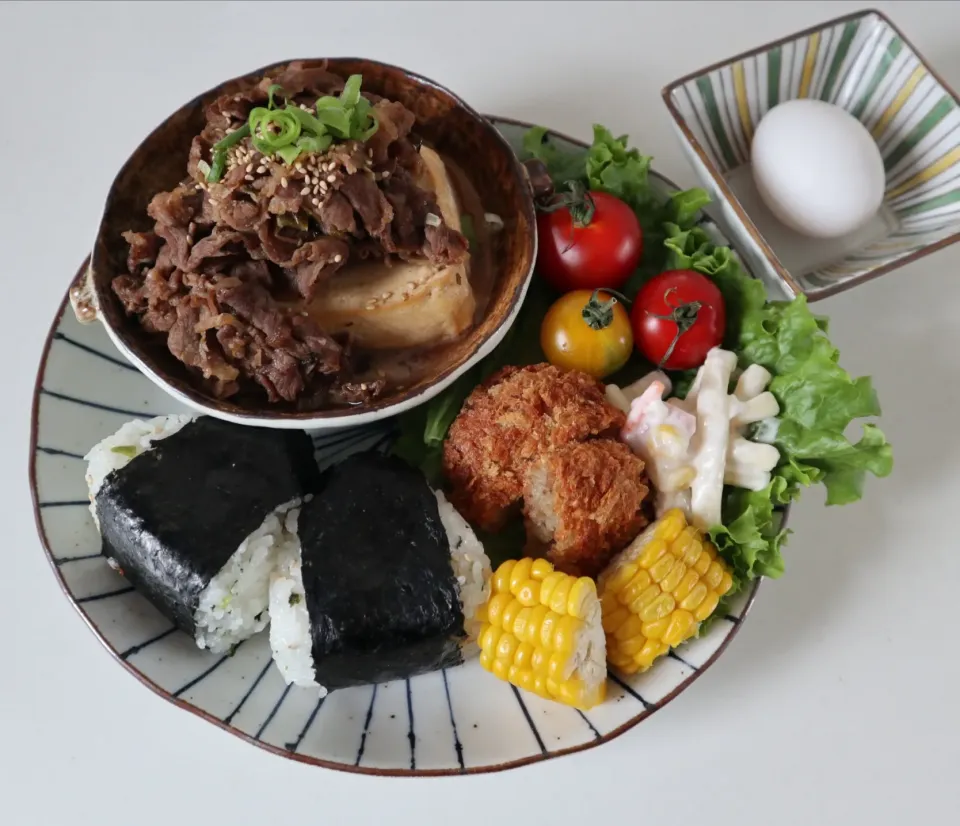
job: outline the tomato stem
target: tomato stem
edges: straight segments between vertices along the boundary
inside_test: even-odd
[[[581,316],[591,329],[598,331],[604,329],[612,324],[614,317],[614,308],[618,301],[619,294],[611,290],[604,290],[596,289],[592,294],[581,312]],[[600,301],[598,296],[601,291],[607,293],[611,293],[613,297],[606,301]]]
[[[671,304],[668,298],[677,288],[672,287],[664,293],[664,302],[667,306],[672,308],[672,312],[666,315],[649,313],[653,317],[674,322],[677,326],[677,331],[669,346],[658,364],[658,369],[664,369],[667,361],[670,359],[681,336],[685,333],[696,323],[699,312],[702,308],[702,303],[696,300],[678,304]]]
[[[568,183],[569,193],[558,195],[549,203],[540,205],[539,209],[544,212],[551,212],[565,208],[569,210],[575,228],[582,229],[590,224],[594,216],[596,209],[595,201],[585,186],[579,181],[574,180]]]

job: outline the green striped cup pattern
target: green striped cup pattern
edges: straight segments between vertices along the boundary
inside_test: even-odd
[[[792,275],[804,291],[812,294],[891,264],[960,231],[960,110],[952,93],[940,84],[924,63],[885,20],[870,12],[696,77],[672,91],[671,100],[721,176],[749,161],[753,132],[766,112],[781,101],[812,97],[839,105],[859,119],[877,140],[886,167],[886,203],[897,225],[887,236],[840,261],[810,273]]]

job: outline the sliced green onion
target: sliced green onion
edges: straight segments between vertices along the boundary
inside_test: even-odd
[[[268,109],[272,110],[274,107],[274,95],[279,92],[286,100],[287,95],[279,84],[272,84],[268,89]]]
[[[285,146],[293,144],[301,133],[301,125],[299,120],[287,110],[270,110],[258,108],[251,111],[249,123],[254,146],[264,154],[270,154]],[[280,130],[277,134],[269,130],[268,126],[275,126]]]
[[[366,129],[355,136],[355,139],[360,141],[365,142],[377,132],[379,125],[378,119],[372,115],[369,118],[372,124]]]
[[[111,448],[111,452],[125,456],[129,458],[133,458],[137,456],[138,450],[135,445],[119,445]]]
[[[302,151],[314,153],[320,153],[326,151],[332,143],[333,137],[327,133],[322,135],[312,136],[301,135],[297,142],[296,146]]]
[[[340,94],[340,101],[343,106],[351,107],[356,106],[360,98],[360,89],[362,81],[362,75],[356,74],[350,76],[346,82],[343,89]]]
[[[289,112],[300,121],[302,130],[309,132],[315,135],[322,135],[326,134],[326,126],[319,120],[310,113],[296,106],[288,104],[285,111]]]
[[[231,133],[215,144],[212,148],[215,153],[221,150],[226,150],[239,143],[244,138],[251,134],[251,125],[247,123]]]
[[[287,165],[292,165],[300,155],[302,150],[297,145],[289,146],[290,145],[275,149],[275,154],[281,158]]]
[[[342,104],[339,98],[330,96],[323,96],[317,100],[315,107],[318,111],[322,109],[337,108],[341,108]]]
[[[340,138],[349,138],[351,133],[351,124],[349,115],[345,110],[330,108],[326,109],[318,110],[317,119]]]

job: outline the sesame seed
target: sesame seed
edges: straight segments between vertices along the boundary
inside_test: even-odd
[[[311,181],[311,177],[308,173],[304,178],[304,182],[306,185],[310,185]]]
[[[339,263],[341,262],[343,258],[341,254],[336,254],[333,259],[335,263]]]
[[[386,179],[387,178],[391,175],[390,174],[389,170],[382,172],[382,178]]]
[[[380,296],[381,300],[385,301],[392,297],[392,292],[385,292]]]
[[[367,310],[368,309],[374,309],[376,306],[377,301],[370,301],[365,305]]]
[[[328,185],[325,181],[321,181],[319,185],[320,190],[325,193],[326,193],[328,189]]]
[[[416,285],[417,286],[415,282],[408,282],[405,289],[413,291],[412,290],[416,289]]]
[[[246,165],[245,170],[246,173],[251,173],[253,170],[253,164],[251,163]]]
[[[295,165],[295,169],[300,172],[303,172],[304,170],[302,163],[298,162]]]
[[[309,195],[311,191],[309,186],[305,187],[300,190],[300,195],[303,196]]]
[[[256,170],[258,174],[263,174],[267,171],[265,167],[261,164]]]
[[[336,181],[336,176],[331,174],[327,176],[326,181],[329,183],[335,183]]]
[[[316,197],[311,199],[311,203],[315,206],[319,206],[320,202],[318,198],[317,199]]]
[[[288,181],[286,177],[281,177],[281,184],[284,188],[288,186]]]
[[[253,175],[249,174],[244,175],[244,180],[252,182],[254,179]]]

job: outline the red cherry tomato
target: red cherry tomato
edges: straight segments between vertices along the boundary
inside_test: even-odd
[[[720,345],[723,339],[726,321],[724,301],[719,289],[707,276],[692,270],[674,270],[661,273],[646,283],[637,294],[631,313],[631,319],[636,347],[648,360],[664,369],[683,370],[699,367],[704,361],[709,350]]]
[[[558,291],[565,292],[580,289],[619,289],[636,269],[642,254],[642,231],[636,215],[628,205],[614,196],[600,192],[585,193],[574,189],[572,194],[562,196],[550,211],[538,212],[538,252],[537,265],[540,275]]]

